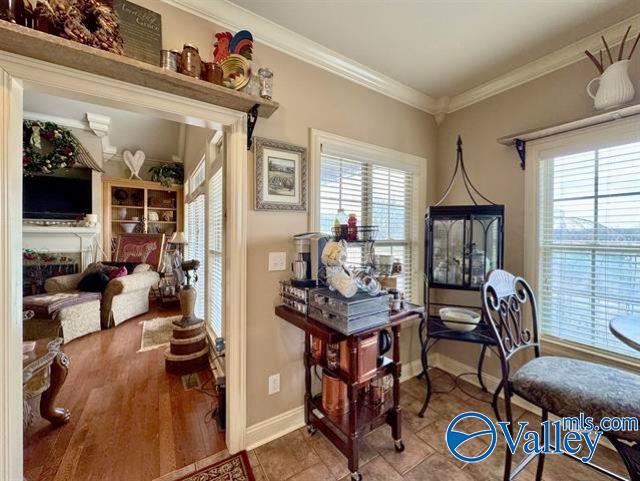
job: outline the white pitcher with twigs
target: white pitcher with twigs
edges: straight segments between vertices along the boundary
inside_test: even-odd
[[[640,39],[640,32],[638,35],[627,58],[623,59],[623,52],[626,39],[631,27],[629,26],[620,45],[617,57],[615,61],[610,49],[604,37],[602,39],[610,64],[606,69],[601,49],[599,53],[599,60],[588,51],[584,51],[597,68],[601,75],[591,80],[587,85],[586,89],[588,94],[594,101],[594,106],[596,110],[603,110],[608,109],[622,105],[634,98],[635,94],[634,87],[629,76],[629,72],[630,60]],[[596,93],[593,92],[591,87],[597,80],[598,86]]]

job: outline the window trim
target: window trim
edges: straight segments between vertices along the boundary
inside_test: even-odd
[[[424,233],[422,227],[422,213],[419,206],[426,206],[427,166],[429,161],[425,158],[372,144],[344,137],[317,129],[310,129],[310,151],[308,171],[309,175],[309,208],[308,227],[309,231],[319,231],[320,225],[319,209],[320,197],[320,167],[323,148],[329,153],[347,157],[356,160],[373,162],[379,165],[410,172],[414,174],[413,185],[412,202],[413,208],[411,241],[412,247],[412,264],[414,268],[412,282],[414,287],[412,302],[422,304],[424,283],[420,267],[423,263],[423,255]]]
[[[524,276],[538,298],[538,281],[539,251],[538,247],[539,225],[539,200],[538,191],[540,158],[552,155],[559,156],[580,149],[604,148],[608,144],[640,141],[640,117],[634,116],[627,118],[535,140],[527,143],[527,154],[528,160],[525,173],[524,232]],[[577,343],[540,332],[544,347],[545,342],[551,345],[553,352],[570,356],[578,352],[610,365],[622,365],[627,368],[635,365],[637,370],[637,358],[603,350],[595,347]],[[592,140],[595,133],[598,140]]]

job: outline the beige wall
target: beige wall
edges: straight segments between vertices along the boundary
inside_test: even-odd
[[[255,66],[269,66],[274,72],[274,98],[282,105],[270,119],[259,119],[255,134],[308,147],[309,128],[319,129],[430,159],[435,157],[435,124],[431,116],[267,47],[257,44],[254,50]],[[248,214],[248,290],[249,300],[247,308],[247,402],[248,426],[302,405],[303,398],[302,332],[273,316],[273,308],[278,302],[278,280],[288,277],[289,272],[267,272],[268,251],[286,251],[291,253],[291,235],[307,231],[308,221],[306,214],[256,212],[251,208]],[[162,14],[164,48],[180,48],[185,41],[199,45],[202,58],[211,59],[213,34],[221,28],[154,0],[136,0],[139,4]],[[418,358],[418,340],[414,329],[407,333],[403,342],[403,358],[412,360]],[[267,395],[268,376],[279,372],[281,376],[281,392],[271,396]],[[250,155],[250,171],[253,172],[253,160]],[[253,191],[248,202],[253,206]]]
[[[595,115],[592,101],[585,92],[585,86],[597,73],[590,61],[585,60],[448,115],[438,129],[437,140],[436,188],[438,196],[444,191],[452,174],[455,163],[455,141],[458,134],[462,136],[464,145],[465,163],[472,181],[481,192],[493,201],[506,206],[505,235],[505,269],[518,274],[524,274],[524,172],[520,169],[519,160],[514,147],[508,147],[497,143],[496,139],[509,134],[550,126],[572,120]],[[478,350],[473,347],[448,342],[446,355],[471,366],[476,364]],[[462,186],[458,184],[448,199],[451,203],[466,202],[468,198]],[[632,81],[640,91],[640,55],[636,55],[631,70]],[[466,298],[479,304],[479,293]],[[490,369],[495,373],[495,359],[490,359]],[[640,101],[639,91],[636,96],[636,102]]]

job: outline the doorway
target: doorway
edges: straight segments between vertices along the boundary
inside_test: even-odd
[[[21,237],[22,209],[19,200],[22,196],[22,129],[24,92],[31,90],[144,114],[224,132],[227,167],[225,174],[226,182],[233,182],[234,188],[226,191],[228,230],[225,236],[227,266],[233,265],[234,269],[226,268],[225,316],[226,330],[227,420],[226,440],[229,451],[236,452],[243,448],[245,429],[245,350],[244,345],[245,313],[247,173],[246,150],[246,115],[211,105],[92,75],[2,52],[0,56],[0,86],[2,93],[0,100],[0,148],[4,154],[0,160],[0,253],[0,282],[4,287],[0,297],[0,312],[7,321],[0,328],[0,340],[4,355],[0,360],[2,387],[0,391],[0,410],[11,415],[0,418],[0,435],[4,440],[0,458],[0,476],[4,479],[22,479],[22,404],[21,361],[22,319],[21,315],[22,243]]]

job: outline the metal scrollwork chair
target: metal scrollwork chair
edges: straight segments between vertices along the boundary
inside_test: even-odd
[[[513,434],[512,396],[517,395],[542,409],[542,422],[547,420],[550,413],[560,417],[577,417],[582,413],[587,417],[592,417],[597,426],[604,417],[640,417],[640,376],[627,371],[585,361],[562,357],[540,355],[540,343],[536,302],[532,290],[525,280],[502,270],[494,270],[488,274],[482,289],[482,300],[485,317],[492,327],[498,339],[502,380],[493,398],[493,405],[496,412],[500,392],[504,391],[505,412],[509,427]],[[612,443],[622,458],[632,481],[640,481],[640,432],[636,431],[603,432]],[[541,481],[544,467],[544,454],[531,454],[521,461],[519,465],[512,469],[513,455],[506,449],[504,481],[509,481],[515,478],[529,462],[538,457],[536,480]],[[533,351],[533,358],[513,372],[510,363],[514,355],[528,349]],[[620,481],[624,478],[602,467],[589,463],[590,467],[612,478]],[[530,317],[524,315],[527,302],[529,306]]]

